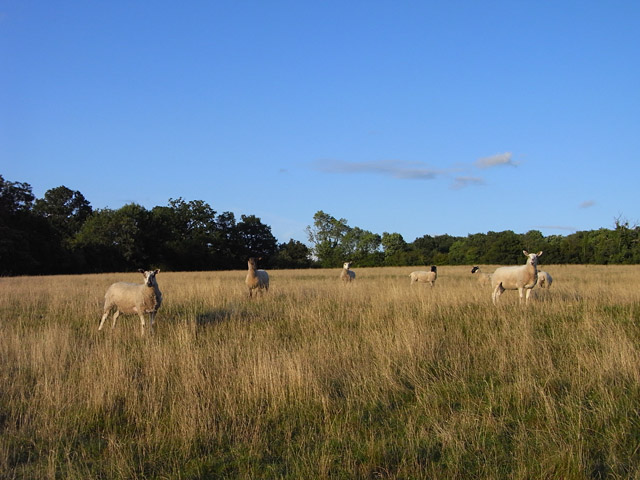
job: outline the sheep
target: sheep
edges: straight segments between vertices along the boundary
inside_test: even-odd
[[[249,257],[248,262],[248,272],[244,283],[248,286],[249,296],[251,299],[253,290],[258,289],[258,292],[263,291],[268,292],[269,288],[269,274],[264,270],[260,269],[256,269],[257,265],[257,260],[261,260],[262,258]]]
[[[538,258],[542,255],[542,251],[536,253],[529,253],[523,249],[523,254],[528,257],[527,261],[525,265],[517,266],[500,267],[496,269],[492,276],[491,280],[493,289],[492,298],[494,305],[497,305],[497,301],[500,295],[506,290],[513,290],[517,289],[519,292],[519,302],[521,305],[523,298],[525,288],[526,290],[526,298],[525,302],[528,303],[531,290],[537,283],[537,268]]]
[[[343,268],[340,274],[340,278],[344,283],[348,283],[354,280],[355,280],[356,275],[354,271],[350,270],[350,266],[352,265],[352,262],[346,262],[343,264]]]
[[[437,278],[437,266],[431,266],[430,271],[416,271],[412,272],[409,276],[411,280],[410,284],[419,283],[429,283],[431,287],[433,287]]]
[[[111,310],[115,307],[115,311],[113,315],[112,328],[115,328],[117,319],[120,314],[138,314],[141,324],[141,334],[144,335],[145,320],[144,316],[145,312],[149,314],[149,329],[151,333],[155,316],[162,303],[162,295],[157,284],[156,275],[160,272],[159,268],[153,271],[138,270],[144,275],[144,282],[140,284],[121,282],[113,283],[107,290],[105,294],[104,312],[99,325],[98,330],[102,329],[105,321]]]
[[[544,271],[538,270],[538,284],[540,288],[550,288],[551,285],[553,280],[550,274]]]
[[[491,274],[487,274],[482,272],[479,266],[474,266],[471,271],[472,274],[477,274],[478,283],[482,285],[490,285],[491,283]]]

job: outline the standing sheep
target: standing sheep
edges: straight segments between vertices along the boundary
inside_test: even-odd
[[[431,287],[433,287],[437,278],[437,267],[432,265],[430,271],[415,271],[410,274],[411,284],[416,283],[429,283]]]
[[[257,260],[261,260],[261,257],[257,259],[251,256],[248,260],[248,272],[245,281],[249,291],[249,296],[251,299],[253,290],[255,289],[269,291],[269,275],[265,270],[257,269]]]
[[[538,270],[538,284],[540,288],[550,288],[551,285],[553,280],[550,274],[545,271]]]
[[[147,271],[139,268],[139,272],[143,274],[144,278],[144,282],[140,284],[121,282],[114,283],[108,288],[105,295],[104,312],[100,322],[98,330],[101,330],[107,317],[112,309],[115,307],[115,311],[113,315],[112,328],[115,328],[117,319],[120,314],[138,314],[141,324],[141,334],[144,335],[144,329],[145,321],[144,314],[149,312],[149,329],[152,333],[153,324],[155,316],[162,303],[162,295],[157,284],[156,276],[161,270]]]
[[[349,269],[352,263],[353,262],[346,262],[343,264],[343,268],[340,274],[340,278],[343,282],[348,283],[354,280],[355,280],[356,273]]]
[[[519,290],[519,301],[521,304],[524,296],[524,291],[526,288],[526,302],[527,304],[532,288],[537,284],[537,268],[538,258],[544,253],[541,251],[536,254],[523,250],[523,254],[528,257],[525,265],[517,266],[500,267],[496,269],[492,276],[492,285],[493,289],[492,298],[494,305],[497,305],[497,301],[500,295],[506,290]]]
[[[484,285],[490,285],[491,283],[491,274],[482,273],[479,266],[474,266],[471,271],[472,274],[477,274],[477,279],[479,284]]]

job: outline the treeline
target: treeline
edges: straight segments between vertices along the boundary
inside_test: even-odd
[[[615,228],[579,232],[566,236],[544,236],[536,229],[520,235],[511,231],[481,233],[458,237],[448,235],[422,236],[409,243],[398,233],[385,232],[381,235],[355,227],[322,211],[317,212],[307,230],[309,245],[293,239],[279,244],[268,227],[255,215],[242,215],[238,220],[232,212],[218,213],[201,200],[169,199],[168,204],[148,209],[134,203],[115,209],[94,209],[81,193],[62,186],[48,190],[42,199],[36,199],[28,183],[6,181],[0,174],[0,275],[21,275],[126,271],[147,267],[176,271],[245,269],[248,256],[262,257],[261,268],[282,268],[339,267],[346,259],[359,266],[459,265],[482,264],[522,264],[522,249],[544,252],[545,264],[640,264],[640,228],[620,219],[615,219]]]
[[[345,219],[337,219],[321,210],[314,215],[314,223],[306,229],[320,266],[327,267],[341,265],[343,258],[352,260],[357,266],[454,265],[495,264],[524,264],[522,250],[544,251],[543,264],[640,264],[640,226],[630,227],[628,221],[615,218],[615,228],[579,232],[566,236],[554,235],[545,237],[535,229],[521,235],[510,231],[471,234],[466,237],[458,237],[449,235],[423,236],[408,244],[399,233],[384,233],[380,235],[354,227],[350,227]]]
[[[217,213],[207,203],[197,200],[170,199],[167,206],[159,206],[149,210],[135,203],[128,204],[118,209],[94,209],[81,193],[62,186],[48,190],[42,199],[35,199],[30,184],[6,181],[0,174],[0,275],[20,275],[130,271],[142,267],[151,267],[174,271],[246,269],[248,256],[263,257],[261,265],[273,268],[305,268],[313,265],[309,248],[304,244],[293,239],[286,243],[278,244],[269,227],[254,215],[243,215],[238,220],[232,212]]]

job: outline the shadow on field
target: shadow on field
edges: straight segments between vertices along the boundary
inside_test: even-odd
[[[258,311],[253,312],[240,305],[230,305],[223,308],[219,308],[199,313],[195,318],[197,325],[201,326],[214,325],[222,323],[226,323],[232,321],[246,321],[257,320],[260,316],[260,312]]]
[[[229,321],[232,315],[232,311],[225,309],[219,309],[221,310],[216,310],[202,313],[196,316],[196,325],[203,326],[217,324]]]

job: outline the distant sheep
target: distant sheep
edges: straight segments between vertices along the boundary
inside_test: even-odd
[[[249,291],[249,297],[252,297],[252,292],[257,289],[260,293],[263,289],[265,292],[269,290],[269,275],[265,270],[257,269],[257,260],[261,260],[261,258],[250,257],[248,260],[248,272],[245,281]]]
[[[551,285],[553,280],[550,274],[544,271],[542,271],[538,270],[538,282],[537,282],[540,288],[550,288]]]
[[[340,274],[340,278],[343,282],[348,283],[354,280],[355,280],[356,275],[354,271],[350,270],[350,268],[352,264],[352,262],[346,262],[343,264],[343,268]]]
[[[410,274],[411,284],[418,283],[429,283],[431,287],[433,287],[437,278],[437,267],[432,265],[430,271],[415,271]]]
[[[476,274],[477,278],[479,284],[484,285],[490,285],[491,283],[491,274],[487,274],[482,272],[479,266],[474,266],[471,271],[472,274]]]
[[[499,297],[505,290],[519,290],[519,301],[521,304],[524,296],[524,290],[526,290],[526,302],[527,304],[532,288],[536,285],[538,276],[537,269],[538,257],[542,256],[542,251],[536,253],[529,253],[523,249],[523,254],[528,257],[525,265],[517,266],[500,267],[496,269],[492,276],[492,284],[493,290],[492,299],[495,306]]]
[[[162,303],[162,295],[157,284],[156,276],[161,270],[147,271],[139,268],[139,272],[143,274],[144,278],[144,282],[140,284],[121,282],[114,283],[107,290],[105,295],[104,312],[99,325],[99,331],[103,328],[104,323],[111,310],[115,307],[115,311],[113,315],[112,328],[114,328],[118,317],[121,313],[126,314],[138,314],[141,324],[141,334],[144,334],[145,319],[144,314],[149,313],[149,330],[152,331],[155,316]]]

